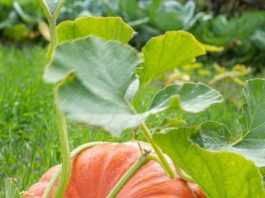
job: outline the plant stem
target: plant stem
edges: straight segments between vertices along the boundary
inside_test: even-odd
[[[176,177],[175,171],[173,170],[168,161],[163,153],[161,149],[156,143],[153,139],[151,134],[146,124],[141,124],[141,126],[140,126],[143,131],[143,133],[147,141],[150,143],[158,157],[161,162],[162,163],[160,163],[162,167],[166,172],[168,176],[168,177],[172,179]]]
[[[56,46],[58,42],[57,35],[56,24],[57,26],[56,19],[57,18],[52,17],[49,21],[50,34],[51,40],[51,46],[52,52],[54,51]]]
[[[50,12],[48,7],[45,1],[43,0],[38,0],[38,1],[42,8],[48,20],[49,21],[52,17],[52,16],[51,12]]]
[[[127,183],[138,170],[150,161],[152,160],[155,161],[161,165],[161,161],[160,160],[156,154],[152,154],[147,152],[145,152],[135,164],[129,169],[119,181],[108,195],[107,198],[115,198],[121,190]]]
[[[188,182],[190,182],[194,183],[196,181],[192,180],[194,179],[192,178],[186,173],[181,169],[179,167],[175,166],[178,176]]]
[[[60,110],[58,106],[56,104],[56,113],[58,129],[59,140],[60,144],[62,160],[62,164],[60,169],[62,169],[62,173],[57,187],[54,196],[54,198],[61,198],[63,197],[68,185],[70,179],[71,173],[71,165],[70,146],[68,136],[67,127],[67,123],[65,118],[63,114]],[[49,24],[51,44],[51,54],[53,54],[56,46],[58,42],[57,35],[56,24],[57,26],[57,18],[63,5],[64,1],[65,0],[60,0],[60,1],[54,13],[52,13],[47,4],[45,0],[39,0],[40,3],[47,17]],[[55,182],[60,173],[58,170],[52,180],[52,182]],[[45,191],[44,196],[46,196],[45,193],[46,193],[48,198],[49,193],[52,188],[53,185],[49,185],[47,192],[47,194]],[[56,93],[55,95],[55,100],[57,100]]]
[[[53,15],[55,19],[57,19],[59,15],[64,3],[65,3],[65,0],[60,0],[60,1]]]
[[[134,21],[128,22],[128,25],[132,27],[135,27],[140,26],[146,24],[150,21],[149,17],[144,17],[146,18],[139,19]]]
[[[148,162],[151,160],[148,158],[148,154],[150,153],[144,153],[136,163],[129,169],[119,181],[108,195],[107,198],[115,198],[117,195],[126,184],[136,172]]]
[[[90,143],[84,144],[80,146],[71,152],[71,158],[72,160],[83,151],[90,148],[96,146],[96,145],[105,144],[109,142],[94,142]],[[56,171],[52,177],[52,178],[49,183],[48,187],[46,189],[43,195],[43,198],[48,198],[51,191],[54,185],[62,170],[62,168],[60,164],[58,168]]]
[[[70,179],[71,173],[71,165],[70,148],[67,131],[67,125],[66,120],[62,112],[56,106],[56,113],[58,129],[59,140],[61,149],[62,163],[62,171],[63,173],[60,178],[59,181],[57,188],[54,195],[54,198],[61,198],[63,197],[68,185]]]
[[[42,197],[43,198],[49,198],[49,195],[52,190],[53,187],[55,183],[61,172],[61,168],[62,168],[60,164],[58,168],[52,177],[49,183],[47,188],[46,188]]]
[[[147,141],[148,142],[150,143],[154,151],[157,155],[158,159],[159,157],[161,167],[162,167],[170,179],[172,179],[176,178],[176,176],[175,172],[172,168],[165,156],[161,149],[156,143],[153,139],[152,136],[152,135],[145,123],[144,123],[140,125],[140,126]],[[137,112],[133,106],[130,102],[126,100],[127,103],[131,110],[136,114],[137,114]]]

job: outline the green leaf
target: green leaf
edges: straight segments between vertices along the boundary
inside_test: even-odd
[[[198,144],[202,147],[213,151],[224,150],[228,150],[231,139],[231,133],[225,126],[225,125],[215,122],[211,121],[208,122],[202,123],[199,129],[198,128],[198,133],[194,134],[195,135],[191,138],[193,142]]]
[[[138,71],[140,76],[141,82],[149,82],[155,77],[159,77],[172,70],[175,68],[194,62],[196,57],[197,57],[206,53],[202,45],[196,40],[194,36],[187,32],[181,31],[172,31],[165,34],[161,36],[155,37],[149,41],[143,49],[144,58],[144,62],[142,65],[142,69]]]
[[[79,38],[86,37],[89,35],[93,35],[98,36],[106,40],[118,40],[124,43],[128,43],[133,37],[133,29],[125,23],[124,23],[120,17],[83,17],[76,19],[73,21],[65,21],[59,24],[57,28],[58,38],[58,42],[59,44],[63,42],[73,40]]]
[[[126,98],[130,101],[132,101],[134,98],[140,86],[140,82],[139,79],[135,79],[137,80],[134,80],[128,88],[125,94]]]
[[[242,140],[238,146],[239,147],[243,146],[248,146],[256,148],[264,148],[265,150],[265,80],[263,79],[253,79],[255,80],[251,80],[247,81],[244,90],[245,97],[246,99],[246,103],[243,107],[243,116],[241,120],[242,125],[243,127]]]
[[[223,125],[219,123],[213,122],[206,122],[201,125],[198,131],[192,138],[193,142],[208,150],[213,151],[228,151],[235,152],[242,155],[248,159],[253,161],[256,165],[257,166],[263,170],[265,166],[265,151],[264,147],[262,148],[254,148],[256,147],[255,143],[250,144],[252,145],[240,147],[236,144],[240,144],[240,142],[245,140],[238,139],[235,144],[235,143],[231,141],[232,135],[232,133]]]
[[[116,135],[119,135],[123,129],[134,127],[145,120],[146,115],[135,115],[129,106],[125,94],[129,86],[135,78],[134,72],[141,60],[137,57],[137,51],[127,45],[123,45],[116,41],[105,42],[98,37],[90,37],[63,44],[57,48],[54,59],[48,67],[45,73],[45,79],[49,82],[54,83],[58,82],[68,76],[64,83],[59,87],[58,94],[61,109],[65,112],[67,116],[73,120],[102,127]]]
[[[218,123],[210,122],[203,123],[199,129],[199,133],[198,133],[193,137],[193,141],[198,144],[202,147],[211,150],[223,150],[236,152],[244,156],[248,159],[253,161],[259,168],[265,169],[265,80],[261,79],[256,79],[247,81],[244,91],[247,103],[243,107],[243,116],[241,122],[243,130],[240,137],[234,141],[233,134],[223,125]]]
[[[197,145],[192,144],[188,139],[195,132],[190,129],[176,129],[163,134],[155,134],[154,137],[155,140],[166,154],[171,158],[175,165],[181,168],[194,179],[197,184],[199,184],[209,198],[233,198],[237,197],[244,198],[248,198],[253,197],[260,198],[265,196],[263,189],[261,175],[258,170],[252,162],[247,160],[241,156],[237,154],[225,151],[221,152],[211,152],[201,148]]]
[[[123,44],[117,41],[105,41],[97,37],[91,36],[87,38],[75,40],[71,42],[66,42],[56,48],[53,59],[46,69],[44,77],[49,83],[57,83],[62,82],[57,91],[57,95],[60,108],[65,112],[66,116],[75,121],[101,127],[109,131],[114,135],[119,136],[124,129],[133,128],[138,126],[144,122],[150,114],[156,114],[167,109],[166,105],[158,106],[140,114],[136,113],[130,102],[138,88],[139,83],[135,76],[135,71],[141,60],[138,56],[137,51],[132,48],[128,45]],[[201,86],[189,86],[190,90],[186,93],[202,93],[192,90]]]
[[[171,85],[167,87],[158,93],[155,97],[152,103],[151,108],[167,108],[171,105],[179,107],[183,110],[188,112],[197,113],[203,111],[209,107],[213,104],[220,103],[223,101],[222,95],[217,91],[213,89],[208,86],[201,83],[195,84],[197,83],[184,83],[180,84],[177,84]],[[172,99],[174,102],[174,98],[177,99],[172,105]]]

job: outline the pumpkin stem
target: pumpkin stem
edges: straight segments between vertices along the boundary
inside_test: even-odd
[[[177,173],[181,178],[188,182],[194,183],[195,182],[193,178],[188,175],[185,171],[176,166],[175,166]]]
[[[145,151],[145,152],[135,164],[128,170],[115,186],[108,195],[107,198],[115,198],[117,195],[121,190],[127,183],[136,172],[148,162],[152,159],[149,157],[150,152]]]
[[[66,119],[63,114],[58,107],[57,96],[55,91],[55,98],[56,112],[59,141],[61,150],[62,164],[62,174],[59,180],[59,182],[56,190],[54,196],[54,198],[61,198],[63,197],[68,185],[70,179],[71,173],[71,167],[70,146],[68,137],[67,124]],[[51,52],[49,53],[53,53],[58,43],[56,24],[57,26],[57,18],[59,15],[61,9],[65,1],[66,0],[60,0],[60,1],[54,13],[52,13],[49,9],[47,5],[44,0],[39,0],[40,4],[44,10],[48,20],[51,39]],[[48,191],[46,195],[43,196],[47,198],[52,187],[48,190]],[[56,179],[58,177],[59,173],[56,175]]]
[[[157,144],[153,138],[151,133],[149,129],[148,128],[145,123],[144,123],[140,125],[140,129],[141,128],[146,139],[151,145],[154,151],[157,155],[158,159],[159,157],[161,167],[162,167],[170,179],[172,179],[176,178],[176,175],[174,169],[172,169],[172,168],[161,149]],[[126,101],[128,105],[135,114],[137,113],[137,112],[132,104],[127,100]]]
[[[159,158],[161,167],[162,167],[168,176],[168,177],[172,179],[176,178],[176,176],[175,172],[172,168],[165,156],[161,149],[156,143],[153,139],[151,133],[146,125],[147,124],[141,124],[141,126],[140,126],[142,130],[144,135],[147,140],[151,145],[158,157]]]
[[[59,182],[56,190],[54,196],[54,198],[61,198],[63,197],[68,185],[70,179],[71,173],[71,165],[70,148],[68,136],[66,119],[65,118],[62,112],[61,112],[57,106],[56,107],[56,113],[58,129],[59,139],[61,149],[62,163],[62,174],[59,180]]]
[[[92,142],[90,143],[84,144],[80,146],[71,152],[71,158],[72,160],[77,156],[83,151],[90,148],[101,144],[105,144],[109,142]],[[43,198],[48,198],[51,191],[54,185],[62,170],[62,169],[61,165],[60,165],[54,174],[51,180],[50,181],[48,186],[45,191],[43,195]]]
[[[51,45],[51,49],[52,53],[53,53],[55,49],[58,42],[57,35],[56,24],[57,26],[56,18],[52,17],[49,20],[49,26],[50,32],[51,42],[50,40]]]

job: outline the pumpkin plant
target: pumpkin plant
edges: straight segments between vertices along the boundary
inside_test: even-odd
[[[244,185],[247,189],[241,197],[260,197],[264,195],[261,185],[261,176],[254,164],[237,154],[229,152],[216,153],[199,147],[188,140],[192,130],[179,128],[175,129],[170,128],[159,134],[153,134],[146,123],[150,116],[169,111],[184,111],[192,113],[197,113],[203,111],[214,104],[222,102],[222,97],[219,92],[201,83],[192,83],[172,84],[164,87],[155,95],[149,108],[143,111],[138,111],[134,104],[134,100],[140,90],[161,76],[180,66],[192,63],[199,56],[205,54],[204,47],[190,34],[183,31],[172,31],[151,39],[145,46],[140,54],[126,43],[133,37],[133,29],[116,17],[86,17],[64,22],[56,27],[56,18],[64,1],[53,1],[43,0],[41,2],[48,17],[52,38],[49,55],[50,61],[46,68],[44,75],[44,80],[55,85],[55,100],[57,108],[58,131],[61,149],[62,164],[51,169],[45,175],[24,194],[24,198],[33,197],[175,197],[233,197],[241,191],[241,187],[231,190],[219,190],[224,180],[234,188]],[[118,143],[94,142],[82,145],[70,153],[66,120],[65,116],[71,120],[104,129],[115,136],[120,136],[125,129],[140,129],[148,143],[138,142]],[[240,163],[247,165],[239,171],[234,173],[235,177],[231,180],[230,175],[234,169],[230,168],[229,159],[233,168]],[[236,179],[253,176],[252,182]],[[208,159],[213,165],[204,163],[203,159]],[[196,185],[194,181],[198,182],[206,194]],[[255,189],[251,189],[254,182]],[[218,172],[219,168],[224,171]]]

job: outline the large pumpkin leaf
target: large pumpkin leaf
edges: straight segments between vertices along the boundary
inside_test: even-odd
[[[191,129],[179,129],[177,130],[173,130],[163,134],[155,134],[154,137],[155,140],[166,154],[171,158],[175,165],[181,168],[194,179],[196,183],[198,183],[205,192],[209,198],[233,198],[237,197],[244,198],[248,198],[253,197],[260,198],[265,196],[262,184],[262,178],[257,167],[255,166],[253,162],[247,160],[241,156],[235,153],[225,151],[221,152],[211,152],[201,148],[197,145],[193,144],[189,141],[189,137],[194,133]]]
[[[235,152],[239,153],[243,155],[250,160],[254,161],[256,165],[263,169],[265,168],[265,80],[258,79],[247,81],[244,91],[247,103],[243,107],[243,116],[241,120],[243,130],[240,137],[235,140],[232,137],[232,133],[223,125],[218,123],[210,122],[205,123],[200,127],[199,132],[193,137],[193,141],[203,147],[210,150],[226,150]]]
[[[44,78],[49,82],[56,83],[64,81],[58,89],[58,98],[60,107],[70,119],[80,122],[102,127],[118,136],[124,129],[136,127],[143,123],[149,115],[158,113],[166,109],[166,105],[155,107],[144,113],[138,114],[132,110],[129,100],[133,98],[138,86],[135,80],[135,71],[141,60],[138,58],[137,51],[129,46],[116,41],[111,41],[107,42],[97,37],[91,36],[84,39],[79,39],[71,42],[67,42],[57,47],[53,59],[46,69]],[[190,93],[193,93],[194,89],[199,88],[195,85],[190,87]],[[216,103],[215,98],[211,103]],[[194,91],[199,94],[201,92]],[[179,106],[183,105],[180,102]]]
[[[45,75],[45,79],[50,82],[55,83],[63,79],[68,75],[68,77],[64,83],[58,90],[58,95],[61,109],[65,112],[68,117],[76,121],[87,123],[103,127],[117,135],[125,128],[135,127],[144,120],[145,115],[135,115],[128,105],[127,100],[124,96],[128,87],[134,79],[134,72],[140,61],[137,56],[137,51],[130,47],[114,41],[109,42],[105,42],[101,39],[96,37],[88,37],[88,38],[77,40],[73,42],[65,43],[57,48],[53,60],[47,68]]]
[[[176,107],[176,104],[174,104],[174,98],[177,99],[177,106],[178,106],[183,110],[188,112],[197,113],[203,111],[209,107],[213,104],[220,103],[223,101],[222,95],[217,91],[213,89],[208,86],[201,83],[195,84],[197,83],[184,83],[180,84],[177,84],[171,85],[167,87],[158,93],[155,97],[152,103],[151,108],[167,108],[171,106],[169,105],[174,105],[172,106]]]
[[[86,37],[89,35],[93,35],[98,36],[106,40],[118,40],[124,43],[126,43],[133,38],[133,29],[124,22],[122,20],[120,17],[83,17],[76,19],[73,21],[65,21],[61,23],[57,26],[58,42],[59,44],[63,42],[76,39],[82,37]]]
[[[265,150],[265,80],[263,79],[256,79],[248,81],[247,81],[246,85],[244,89],[245,99],[246,97],[246,103],[243,107],[243,116],[241,120],[242,126],[243,126],[243,130],[241,139],[242,139],[239,143],[238,141],[237,147],[242,147],[242,148],[246,147],[255,148],[264,148]]]
[[[194,36],[187,32],[181,31],[172,31],[165,34],[161,36],[155,37],[149,41],[143,49],[144,61],[142,68],[139,72],[140,78],[142,82],[148,82],[154,78],[163,75],[168,72],[175,68],[194,62],[196,57],[197,57],[206,53],[202,45],[196,40]]]

